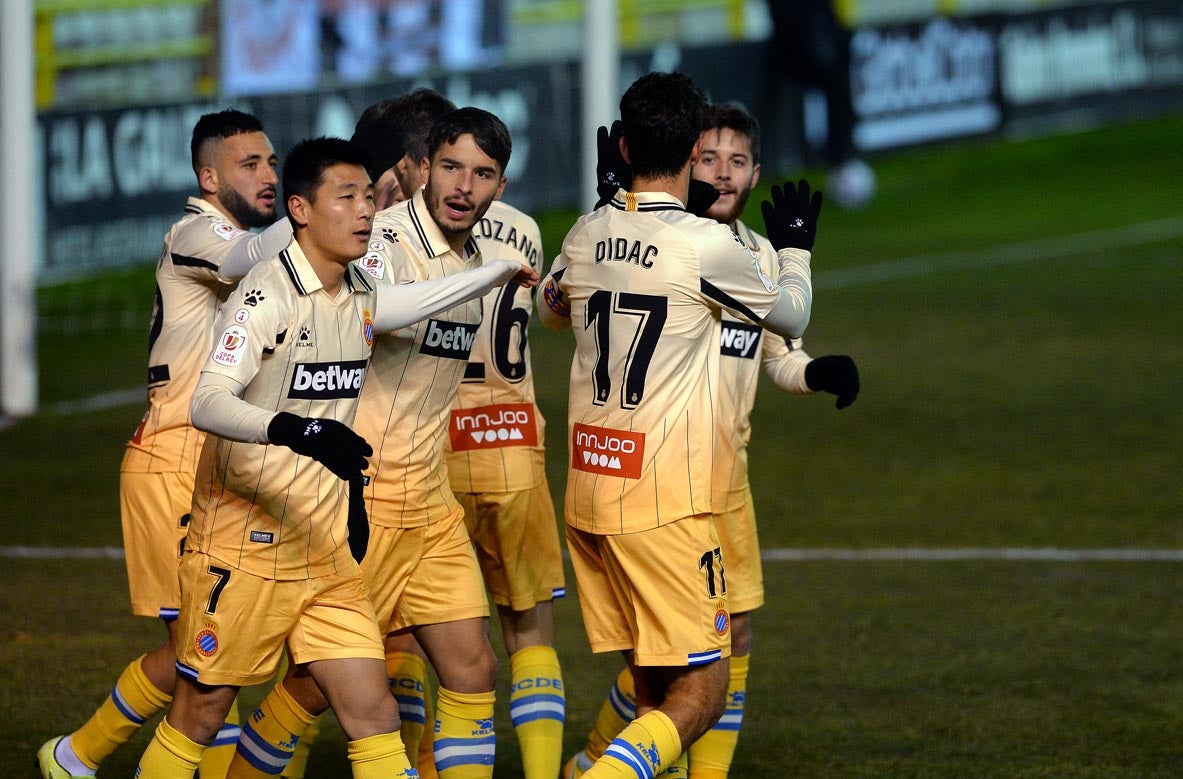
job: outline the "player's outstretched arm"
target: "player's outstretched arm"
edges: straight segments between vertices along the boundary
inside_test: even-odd
[[[224,278],[232,280],[240,279],[259,261],[273,257],[288,246],[292,239],[293,233],[290,219],[283,217],[258,234],[245,233],[237,238],[235,244],[226,255],[221,268],[221,273]]]
[[[803,179],[795,186],[787,181],[783,187],[773,186],[771,200],[761,203],[767,237],[777,251],[779,270],[778,284],[782,292],[781,298],[762,322],[765,327],[782,336],[789,338],[800,338],[807,327],[811,312],[812,294],[810,260],[823,198],[821,192],[810,193],[809,183]]]
[[[378,285],[374,327],[379,332],[391,332],[423,320],[470,300],[482,297],[494,288],[512,282],[529,288],[538,284],[538,273],[525,264],[513,260],[500,259],[487,262],[480,267],[442,277],[429,279],[408,284]]]

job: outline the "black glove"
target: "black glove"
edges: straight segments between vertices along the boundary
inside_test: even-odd
[[[845,355],[827,355],[812,359],[807,365],[805,371],[805,381],[810,390],[830,393],[838,396],[835,405],[837,409],[842,409],[852,404],[859,393],[860,385],[858,369],[853,359]]]
[[[699,217],[705,217],[708,210],[718,199],[721,193],[708,183],[703,181],[691,178],[689,185],[689,192],[686,207],[687,211]]]
[[[630,190],[632,183],[632,168],[620,152],[620,141],[622,137],[622,126],[620,120],[615,120],[610,130],[603,126],[598,127],[597,142],[597,191],[599,199],[594,207],[598,208],[609,202],[616,194],[618,189]]]
[[[823,200],[821,191],[814,192],[811,199],[809,183],[803,178],[796,187],[790,182],[786,182],[783,188],[774,185],[771,190],[771,201],[763,201],[761,205],[766,234],[770,242],[777,251],[786,248],[795,248],[811,251],[815,240],[817,223]]]
[[[285,412],[279,412],[268,425],[268,436],[270,443],[288,447],[299,454],[309,456],[321,463],[344,481],[360,474],[367,466],[366,457],[373,453],[371,446],[347,426],[335,420],[301,417]]]
[[[367,550],[370,531],[364,496],[364,476],[360,473],[349,479],[348,522],[348,542],[351,554],[358,563],[362,562]]]

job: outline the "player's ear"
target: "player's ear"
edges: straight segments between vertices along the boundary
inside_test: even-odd
[[[308,213],[310,205],[306,199],[300,195],[292,194],[287,201],[287,209],[288,213],[296,227],[306,227],[308,224]]]
[[[751,185],[754,188],[758,183],[760,175],[761,167],[759,163],[755,163],[753,167],[753,171]]]
[[[691,166],[696,165],[701,154],[702,144],[702,140],[701,136],[696,141],[691,151],[690,160],[689,159]]]
[[[423,157],[420,161],[419,165],[420,177],[421,182],[426,182],[429,176],[430,166],[430,161],[427,157]]]
[[[212,166],[206,165],[199,168],[197,175],[200,190],[204,194],[217,194],[220,182],[217,170]]]
[[[506,186],[507,182],[507,177],[503,175],[500,179],[499,184],[493,198],[495,200],[500,200]]]
[[[626,141],[623,136],[619,140],[619,148],[621,155],[625,162],[629,163],[631,166],[631,161]]]

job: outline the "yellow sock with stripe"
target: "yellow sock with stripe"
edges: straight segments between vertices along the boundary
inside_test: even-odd
[[[433,697],[428,690],[424,700],[426,722],[431,723],[431,727],[425,727],[419,745],[416,766],[421,779],[438,779],[438,774],[436,770],[434,759],[434,736],[435,708],[433,702]]]
[[[652,779],[678,760],[682,753],[681,740],[673,723],[668,716],[659,710],[653,710],[633,721],[610,743],[603,756],[592,765],[583,775],[584,779]]]
[[[153,738],[141,757],[135,775],[144,779],[192,779],[205,750],[204,746],[189,739],[170,725],[166,717],[160,723]]]
[[[636,704],[635,684],[630,669],[626,666],[618,675],[600,709],[584,750],[571,759],[578,766],[575,773],[588,768],[602,756],[610,743],[635,718]]]
[[[424,660],[416,654],[401,652],[389,652],[386,656],[386,673],[391,691],[398,704],[401,727],[401,737],[408,755],[418,755],[420,742],[423,737],[426,726],[426,666]]]
[[[198,770],[198,779],[225,779],[236,750],[236,746],[241,733],[241,719],[237,697],[235,699],[223,725],[203,754]]]
[[[284,779],[303,779],[305,775],[312,745],[319,735],[325,714],[316,717],[305,729],[296,744],[291,758],[279,775]]]
[[[119,746],[128,741],[147,720],[165,708],[173,697],[156,688],[143,672],[142,662],[147,655],[142,655],[127,666],[121,674],[111,694],[85,724],[70,736],[70,747],[83,764],[94,769]]]
[[[243,725],[236,751],[226,779],[253,779],[280,775],[291,759],[296,745],[315,717],[300,706],[285,689],[282,683],[277,683]]]
[[[565,697],[559,660],[555,648],[539,645],[522,649],[511,656],[511,680],[510,718],[520,746],[525,779],[554,779],[559,773],[562,763],[563,729],[565,714]]]
[[[739,656],[733,655],[730,659],[730,675],[724,713],[717,723],[690,746],[688,751],[691,776],[695,779],[726,779],[735,751],[743,718],[750,655]]]
[[[689,771],[689,757],[688,752],[683,752],[676,761],[665,769],[662,773],[658,775],[658,779],[688,779]]]
[[[452,692],[441,686],[437,691],[434,751],[435,765],[440,779],[487,779],[492,776],[495,754],[494,710],[495,692],[468,694]]]
[[[384,733],[348,743],[348,754],[354,779],[416,779],[418,774],[408,761],[406,750],[399,733]]]

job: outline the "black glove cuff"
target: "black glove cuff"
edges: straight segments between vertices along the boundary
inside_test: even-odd
[[[282,445],[288,445],[302,437],[306,421],[304,418],[287,412],[279,412],[269,423],[267,429],[268,440],[271,444]]]

